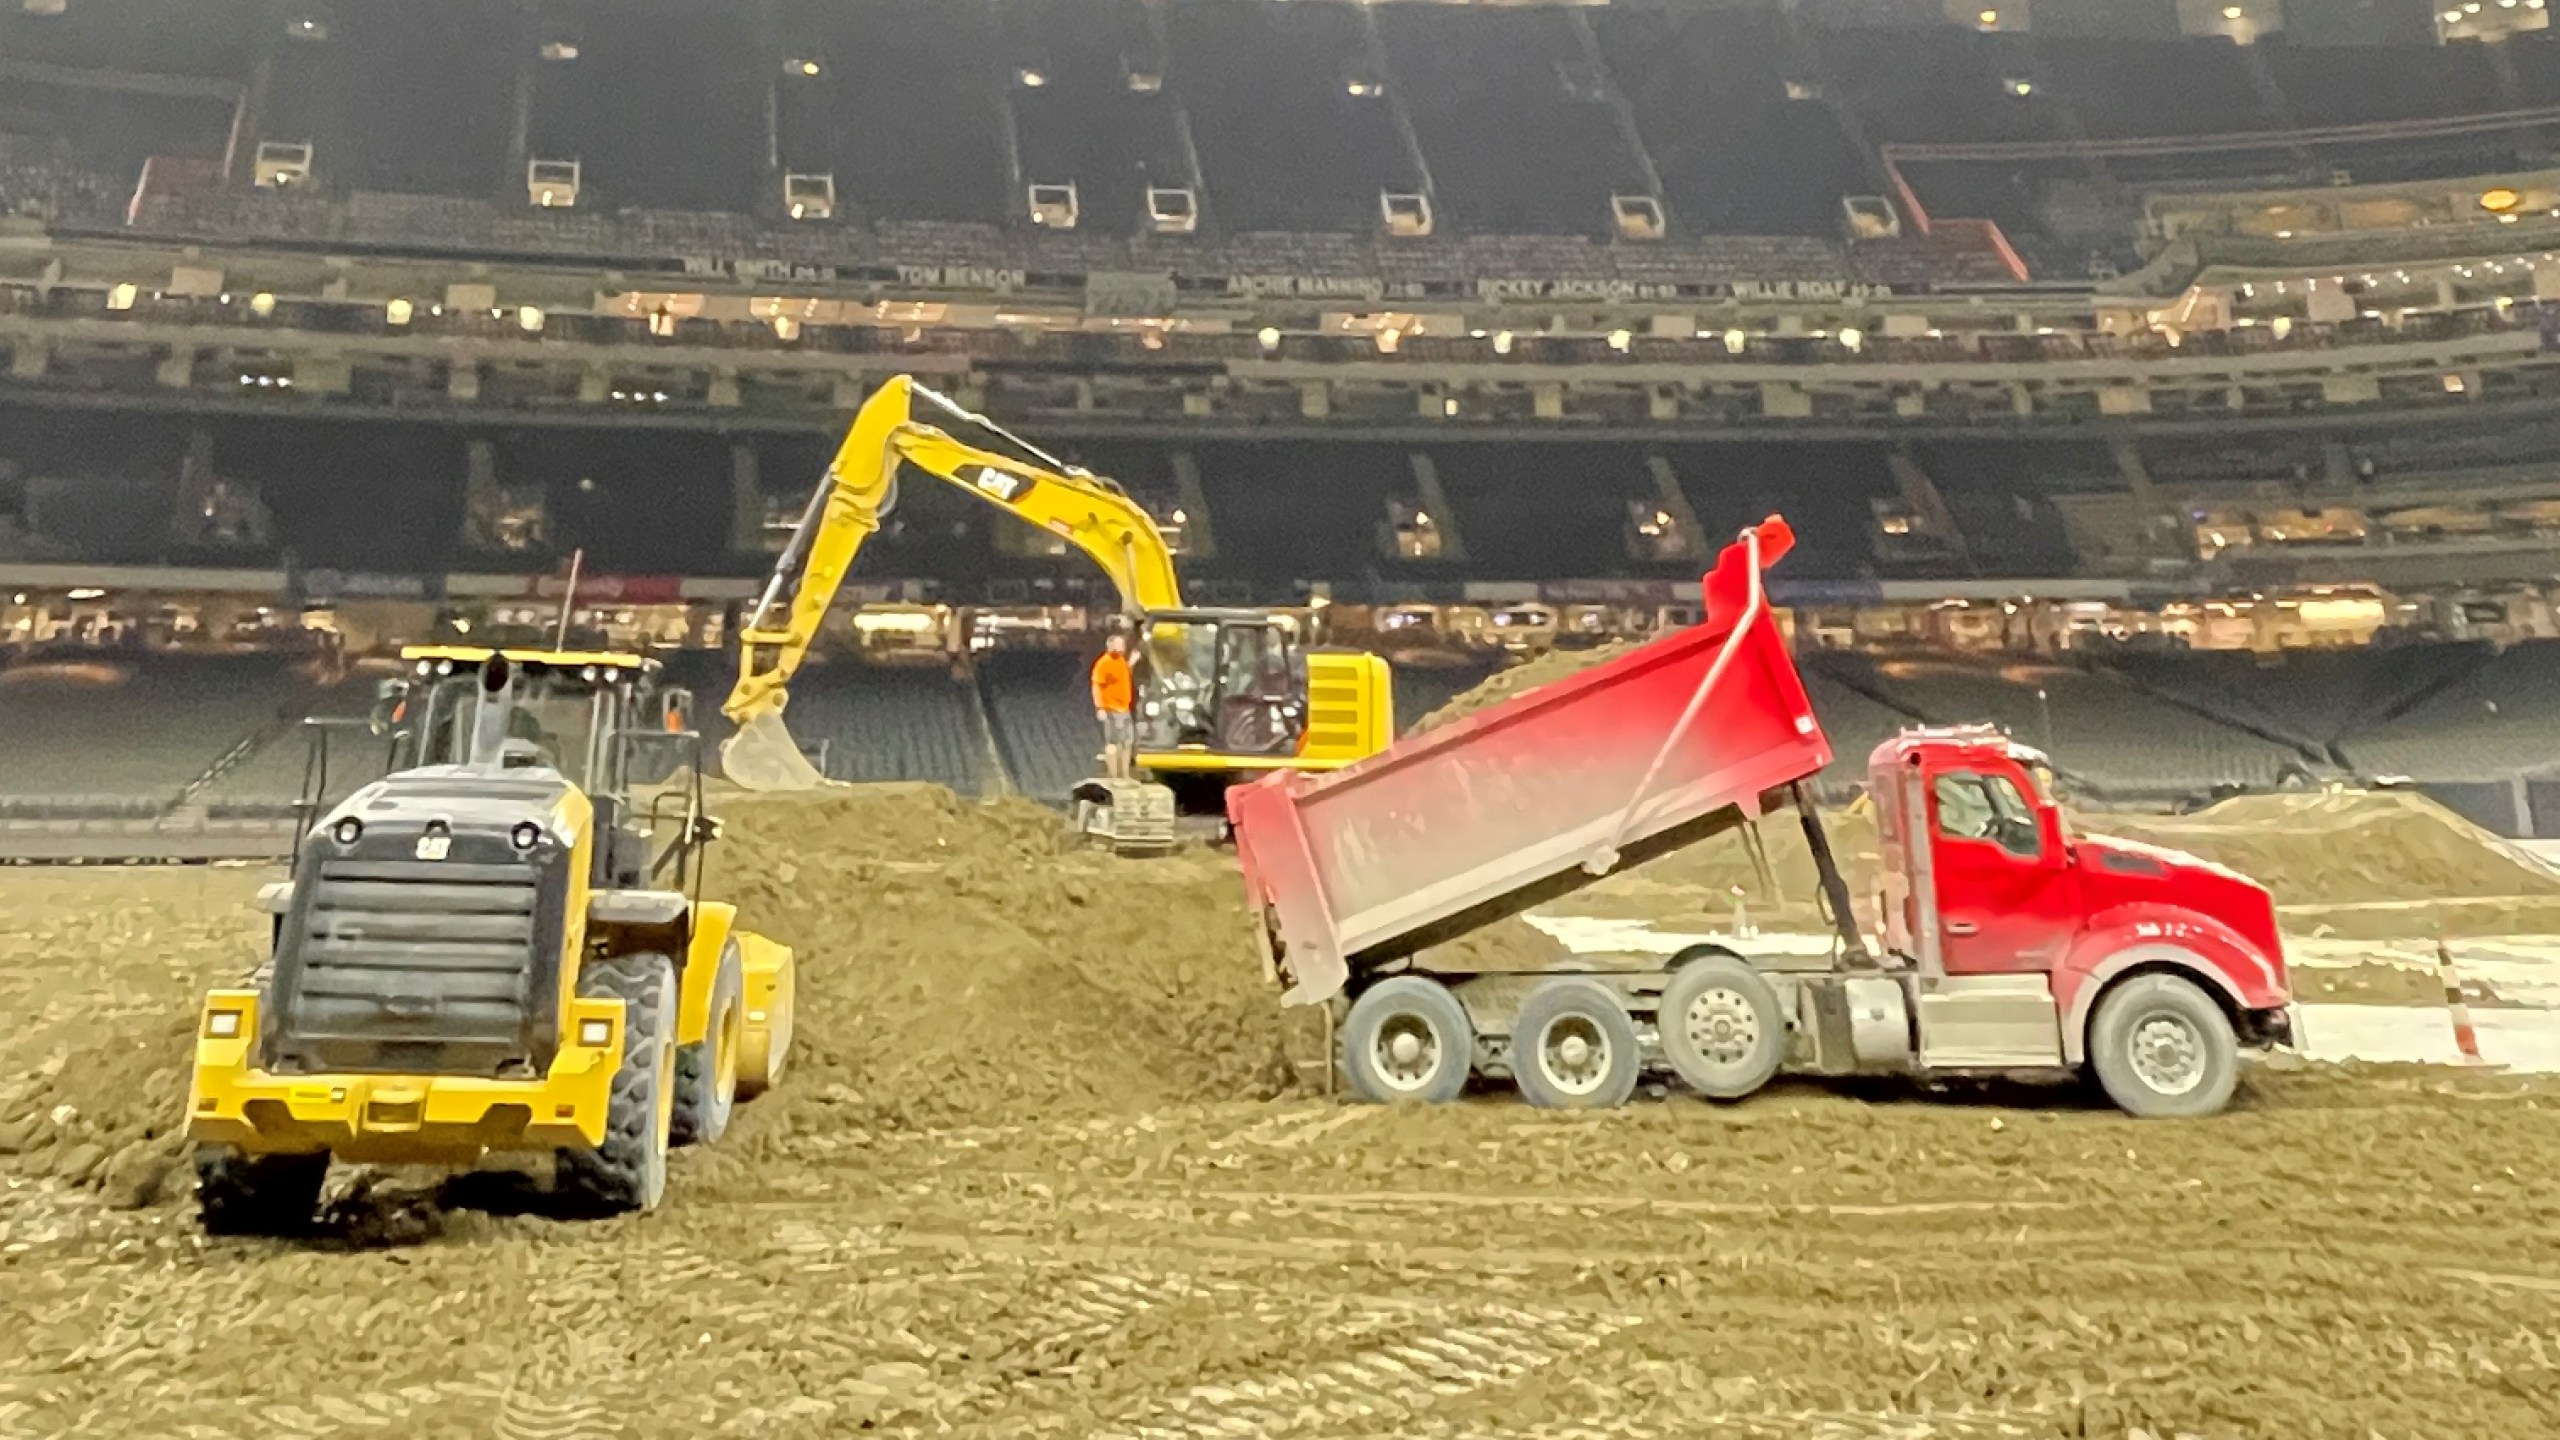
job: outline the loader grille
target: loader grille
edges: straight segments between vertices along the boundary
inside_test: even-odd
[[[268,1068],[279,1073],[336,1071],[534,1076],[547,1067],[556,1039],[564,867],[541,856],[468,859],[458,836],[451,859],[316,858],[279,933],[274,997],[263,1039]]]

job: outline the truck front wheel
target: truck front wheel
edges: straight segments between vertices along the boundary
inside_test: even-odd
[[[1462,1005],[1445,986],[1421,976],[1397,976],[1370,987],[1353,1003],[1340,1033],[1340,1064],[1349,1087],[1357,1097],[1372,1103],[1445,1103],[1459,1097],[1473,1066],[1474,1030]]]
[[[2171,974],[2134,976],[2108,991],[2098,1002],[2088,1033],[2087,1054],[2101,1086],[2113,1104],[2139,1119],[2214,1115],[2226,1106],[2237,1083],[2238,1041],[2221,1009],[2193,982]]]
[[[1772,985],[1745,961],[1727,955],[1707,954],[1683,964],[1663,990],[1657,1021],[1663,1054],[1682,1080],[1707,1099],[1737,1101],[1760,1090],[1778,1072],[1789,1044],[1785,1011]]]

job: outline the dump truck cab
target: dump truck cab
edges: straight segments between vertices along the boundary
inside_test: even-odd
[[[305,1224],[330,1159],[466,1166],[488,1152],[553,1152],[559,1188],[578,1209],[648,1209],[662,1193],[668,1147],[718,1138],[736,1101],[771,1085],[783,1066],[791,1036],[792,954],[736,925],[735,907],[704,898],[704,854],[720,831],[704,810],[689,698],[662,686],[655,662],[617,653],[436,647],[404,651],[406,674],[384,685],[373,718],[391,747],[391,771],[329,805],[324,765],[306,783],[306,823],[287,878],[261,888],[257,906],[271,917],[272,954],[251,985],[211,992],[201,1017],[188,1114],[208,1228],[265,1232]],[[634,781],[643,774],[673,777],[640,800]]]
[[[2076,1066],[2087,1060],[2090,1007],[2110,985],[2138,971],[2178,976],[2213,999],[2244,1044],[2268,1044],[2289,1034],[2287,975],[2271,895],[2254,880],[2187,854],[2071,832],[2053,792],[2053,768],[2042,754],[1987,726],[1911,729],[1877,747],[1869,761],[1869,790],[1877,815],[1882,894],[1877,899],[1887,957],[1916,971],[1923,1062],[1942,1068]],[[2157,1039],[2189,1041],[2164,1020]]]

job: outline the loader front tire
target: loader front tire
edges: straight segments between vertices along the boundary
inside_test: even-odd
[[[208,1235],[278,1237],[300,1234],[311,1227],[329,1163],[328,1154],[246,1155],[228,1145],[199,1145],[193,1155],[201,1226]]]
[[[743,962],[739,947],[733,942],[724,945],[713,986],[704,1040],[677,1048],[670,1143],[676,1146],[712,1143],[728,1129],[738,1095],[745,1020]]]
[[[618,1214],[652,1209],[664,1195],[674,1105],[677,992],[674,965],[662,954],[640,953],[612,957],[587,966],[578,984],[581,997],[621,999],[625,1007],[624,1049],[613,1080],[602,1143],[593,1148],[564,1148],[557,1153],[555,1189],[564,1206],[584,1214]]]

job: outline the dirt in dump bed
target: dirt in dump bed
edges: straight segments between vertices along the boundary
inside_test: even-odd
[[[1584,650],[1554,650],[1503,670],[1421,718],[1413,727],[1415,733],[1426,732],[1468,716],[1511,697],[1567,677],[1638,648],[1639,642],[1622,642]]]

